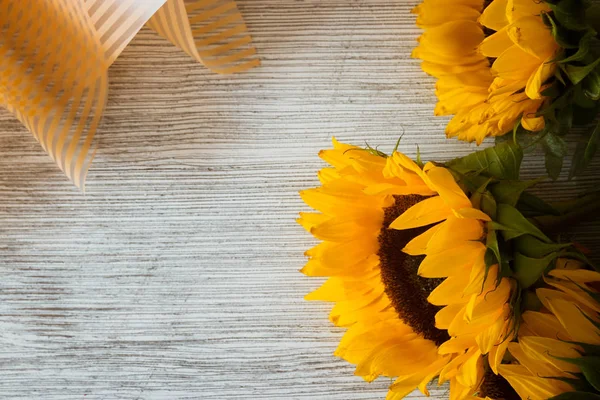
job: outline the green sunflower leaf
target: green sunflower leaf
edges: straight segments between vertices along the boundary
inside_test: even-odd
[[[559,125],[559,133],[566,133],[570,131],[572,127],[574,114],[573,113],[573,107],[570,105],[566,106],[566,107],[559,109],[557,114],[557,118]]]
[[[600,111],[600,102],[596,102],[595,107],[592,109],[588,108],[584,108],[574,104],[572,105],[573,113],[573,122],[575,125],[579,125],[583,126],[588,125],[595,121],[597,116]]]
[[[581,141],[578,143],[574,153],[573,160],[569,174],[569,180],[583,171],[590,163],[597,150],[598,146],[600,143],[600,123],[599,121],[595,128],[592,132],[587,141]]]
[[[521,162],[523,157],[523,152],[520,146],[512,142],[504,142],[491,147],[470,154],[464,157],[450,161],[447,165],[461,174],[476,173],[499,179],[518,180]]]
[[[593,62],[585,66],[580,66],[568,65],[563,68],[565,72],[573,84],[576,85],[578,84],[600,64],[600,57]]]
[[[554,260],[558,257],[558,253],[554,252],[549,254],[545,257],[539,258],[528,257],[518,252],[517,251],[513,263],[514,277],[520,284],[522,288],[528,288],[538,281],[538,280],[549,268]]]
[[[562,169],[563,164],[563,160],[567,153],[567,146],[565,140],[561,137],[551,132],[549,132],[543,137],[541,142],[545,152],[545,164],[547,173],[553,180],[557,179]]]
[[[577,391],[575,392],[567,392],[553,397],[548,400],[600,400],[600,395],[588,392],[583,392]]]
[[[585,150],[584,157],[587,163],[589,163],[596,152],[598,145],[600,141],[600,121],[596,126],[594,130],[591,135]]]
[[[521,214],[518,209],[507,204],[498,204],[497,213],[497,221],[500,225],[497,229],[502,231],[503,237],[507,241],[526,234],[531,235],[547,243],[553,243],[544,233]]]

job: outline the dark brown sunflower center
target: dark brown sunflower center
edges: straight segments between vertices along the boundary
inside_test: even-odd
[[[391,223],[408,209],[426,198],[419,195],[406,195],[402,196],[394,196],[395,204],[385,209],[384,222],[378,238],[380,245],[378,255],[380,259],[382,281],[387,295],[400,318],[414,330],[425,338],[434,341],[438,346],[450,338],[446,331],[435,328],[435,315],[441,308],[427,302],[428,295],[444,280],[440,279],[423,278],[417,275],[418,268],[424,256],[409,256],[401,251],[409,241],[426,231],[428,227],[403,230],[387,229]]]
[[[494,374],[493,370],[488,369],[485,374],[482,384],[480,387],[478,397],[483,398],[488,397],[495,400],[520,400],[520,397],[511,386],[508,381],[501,376]]]

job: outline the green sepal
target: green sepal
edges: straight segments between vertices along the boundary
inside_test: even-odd
[[[583,84],[574,87],[572,99],[573,104],[585,109],[595,109],[597,106],[597,102],[588,96],[588,95],[584,89]]]
[[[596,32],[600,32],[600,4],[596,3],[589,5],[591,6],[587,8],[586,13],[586,20],[587,24],[593,28]]]
[[[578,260],[591,267],[595,270],[595,271],[600,272],[600,266],[595,263],[594,263],[581,252],[576,250],[577,249],[573,248],[574,251],[572,251],[561,254],[561,256]]]
[[[552,243],[552,241],[538,228],[523,216],[519,210],[507,204],[499,204],[497,210],[497,223],[499,224],[496,228],[497,230],[501,230],[505,240],[510,240],[525,234],[529,234],[547,243]]]
[[[596,32],[592,29],[588,29],[584,35],[580,40],[578,46],[577,52],[565,58],[555,61],[559,64],[564,64],[569,63],[575,61],[582,61],[587,57],[590,52],[590,43],[592,39],[596,36]]]
[[[421,169],[423,168],[424,164],[422,160],[420,151],[420,147],[417,145],[416,159],[415,162]],[[398,142],[396,146],[400,145],[399,144],[399,142]],[[396,150],[395,148],[394,153]]]
[[[587,26],[585,12],[585,6],[582,0],[563,0],[554,4],[548,2],[548,5],[553,12],[555,19],[563,26],[571,30],[579,31],[587,29]]]
[[[525,191],[521,195],[517,204],[516,207],[524,216],[528,218],[540,216],[560,216],[562,213],[550,204],[544,201],[530,192]]]
[[[568,384],[577,392],[583,392],[585,393],[590,392],[594,392],[594,388],[586,381],[585,376],[581,373],[570,373],[574,376],[573,378],[567,377],[543,377],[548,379],[552,379],[564,382]]]
[[[522,288],[528,288],[537,282],[542,275],[549,270],[553,261],[558,257],[558,253],[555,252],[551,253],[544,257],[540,258],[536,258],[528,257],[518,252],[516,252],[514,261],[513,262],[514,277],[520,284]]]
[[[571,49],[578,48],[579,39],[573,37],[574,35],[567,29],[555,21],[554,18],[547,13],[542,13],[542,18],[545,24],[551,29],[552,35],[557,43],[561,48],[567,49]]]
[[[583,350],[583,355],[600,357],[600,345],[592,345],[592,344],[573,341],[568,341],[562,340],[565,342],[571,344],[576,345],[582,348]]]
[[[539,311],[542,309],[543,305],[536,293],[530,290],[526,290],[522,292],[522,309],[525,311],[529,310],[532,311]]]
[[[547,243],[538,239],[530,235],[523,235],[515,240],[515,249],[520,253],[528,257],[537,258],[545,257],[551,253],[560,251],[573,245],[570,243],[561,244]]]
[[[573,84],[576,85],[578,84],[600,64],[600,57],[593,62],[589,64],[584,66],[566,65],[563,69]]]
[[[508,204],[514,207],[518,202],[523,192],[527,189],[538,183],[544,179],[535,179],[537,180],[521,181],[503,180],[491,186],[490,190],[497,203],[503,203]]]
[[[501,259],[497,238],[496,234],[494,230],[488,230],[486,240],[486,245],[487,247],[485,255],[484,255],[485,269],[484,275],[482,283],[481,291],[482,293],[491,267],[496,264],[500,265]]]
[[[594,101],[600,100],[600,75],[597,71],[593,71],[583,80],[582,85],[584,94],[590,99]]]
[[[492,226],[493,222],[487,222],[487,228],[486,245],[487,249],[484,257],[485,265],[485,272],[482,284],[482,291],[488,276],[489,270],[492,266],[498,264],[499,268],[496,282],[496,286],[499,285],[503,277],[508,277],[512,276],[512,271],[510,267],[510,257],[502,250],[504,246],[499,241],[495,230]]]
[[[588,356],[575,358],[555,357],[554,358],[573,364],[579,367],[582,373],[586,379],[596,390],[600,391],[600,357],[596,356]]]
[[[476,191],[472,194],[470,199],[474,208],[478,209],[489,215],[492,219],[496,218],[496,201],[492,195],[487,189],[489,184],[492,182],[492,178],[488,178],[483,184],[478,187]]]

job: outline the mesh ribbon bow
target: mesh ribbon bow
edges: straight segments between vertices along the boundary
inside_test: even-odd
[[[0,0],[0,104],[6,107],[28,128],[45,150],[72,181],[81,188],[95,151],[94,138],[106,101],[108,89],[107,70],[143,25],[147,25],[213,71],[224,74],[244,71],[259,64],[251,39],[234,0],[77,0]]]

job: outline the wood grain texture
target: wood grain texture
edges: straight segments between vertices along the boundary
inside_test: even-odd
[[[434,104],[433,83],[408,56],[419,33],[409,12],[417,0],[238,0],[264,65],[243,75],[221,76],[212,74],[152,32],[144,28],[111,69],[108,109],[100,129],[101,144],[88,179],[85,196],[70,184],[20,123],[2,109],[0,113],[0,398],[7,399],[349,399],[383,399],[389,382],[381,379],[369,385],[351,374],[354,368],[331,356],[342,332],[327,321],[328,305],[304,302],[303,296],[321,283],[297,273],[305,261],[302,252],[315,243],[294,221],[298,211],[306,210],[296,191],[317,185],[318,150],[329,146],[331,137],[357,144],[368,142],[388,150],[403,133],[401,150],[415,155],[417,142],[424,158],[442,160],[471,152],[475,146],[443,139],[444,119],[431,117]],[[593,187],[599,180],[595,171],[575,181],[540,185],[540,193],[550,199],[567,197]],[[573,231],[575,238],[598,252],[599,223],[590,223]],[[530,155],[525,170],[527,176],[543,175],[543,161]],[[431,391],[434,397],[447,398],[445,387]]]

